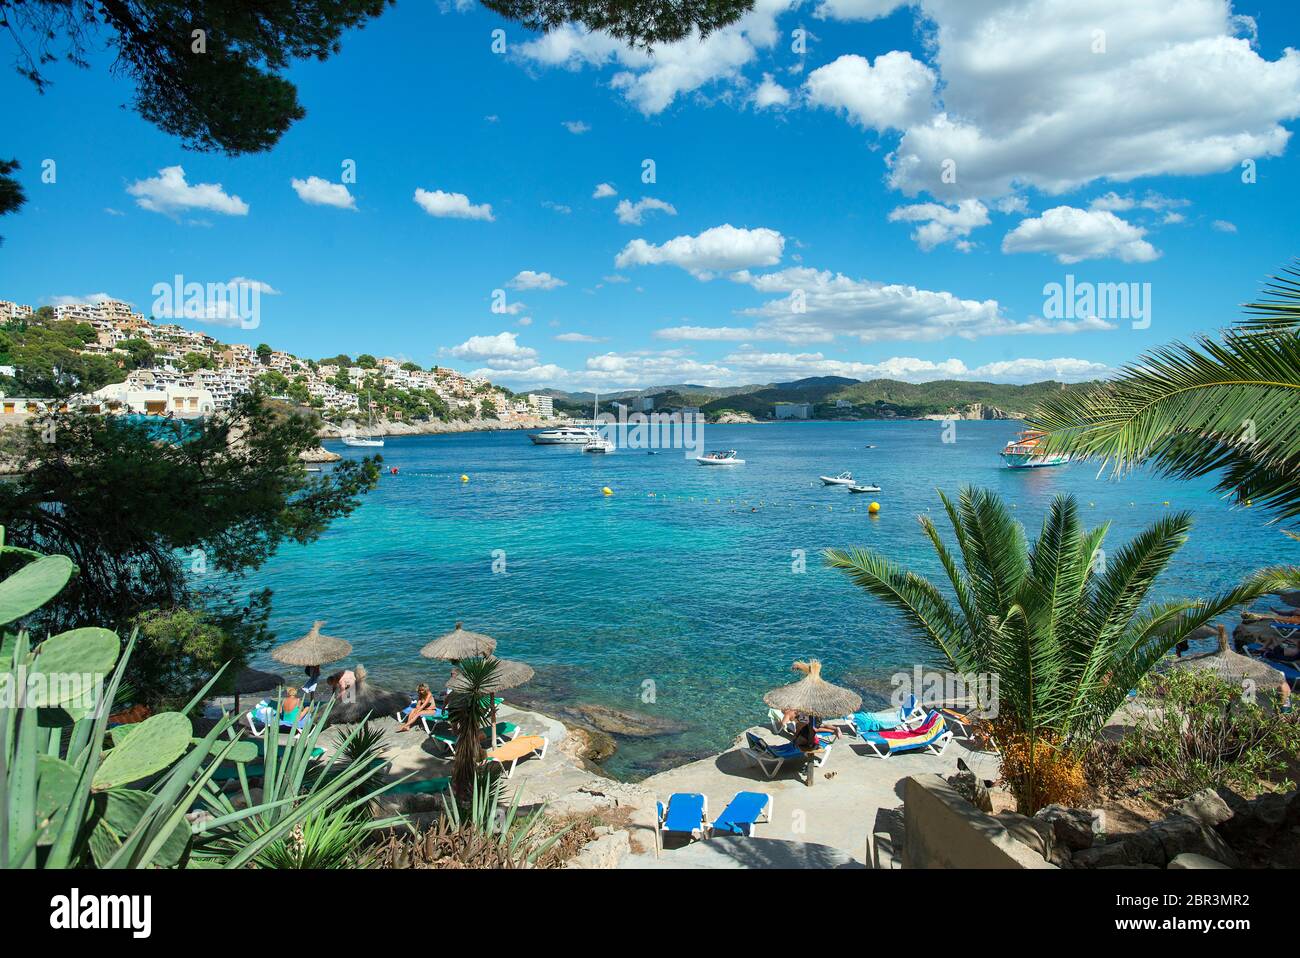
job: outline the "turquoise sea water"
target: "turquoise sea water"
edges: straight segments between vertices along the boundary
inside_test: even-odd
[[[820,560],[824,547],[870,545],[934,578],[942,574],[914,518],[928,510],[942,529],[946,521],[934,490],[969,483],[993,488],[1013,503],[1032,539],[1053,495],[1074,492],[1089,525],[1111,521],[1111,550],[1170,508],[1190,509],[1198,518],[1190,541],[1160,585],[1164,598],[1221,588],[1262,564],[1300,562],[1300,544],[1281,535],[1259,510],[1232,508],[1206,485],[1135,475],[1119,481],[1098,477],[1092,465],[1014,471],[1002,468],[997,453],[1021,426],[1010,422],[959,422],[954,443],[944,443],[938,421],[707,426],[707,448],[737,448],[745,466],[702,468],[678,450],[586,456],[577,448],[532,446],[522,431],[390,438],[382,451],[385,475],[363,506],[311,546],[285,548],[249,584],[274,588],[274,626],[282,640],[304,633],[314,618],[328,619],[327,633],[347,638],[375,680],[395,689],[446,677],[446,667],[419,658],[418,648],[460,621],[499,640],[498,654],[533,664],[539,675],[510,698],[544,704],[596,703],[653,714],[681,727],[674,734],[622,739],[608,771],[631,778],[725,747],[741,728],[763,718],[762,692],[792,680],[793,659],[820,656],[828,678],[870,693],[888,690],[888,676],[926,659],[893,616]],[[822,485],[817,475],[847,470],[884,491],[865,496]],[[795,550],[805,550],[806,572],[794,572]],[[504,553],[504,573],[493,573],[494,554]],[[326,443],[346,457],[366,451]],[[874,498],[883,508],[873,519],[865,507]]]

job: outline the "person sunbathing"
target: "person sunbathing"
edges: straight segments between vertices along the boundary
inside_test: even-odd
[[[297,687],[285,687],[280,703],[280,716],[283,721],[290,724],[297,719],[299,710],[303,704]]]
[[[411,729],[422,716],[436,714],[438,709],[432,692],[427,684],[421,683],[417,688],[417,694],[416,701],[405,721],[398,726],[396,732],[403,732]]]

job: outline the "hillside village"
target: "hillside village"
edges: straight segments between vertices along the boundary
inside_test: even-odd
[[[0,413],[40,412],[54,404],[98,411],[194,417],[229,408],[234,398],[260,384],[265,392],[313,407],[330,423],[357,417],[389,421],[493,419],[504,423],[554,417],[550,396],[517,396],[481,377],[468,377],[445,367],[422,368],[417,364],[389,357],[336,357],[316,362],[264,345],[226,344],[210,335],[169,323],[155,323],[120,300],[70,304],[40,308],[0,299],[0,326],[48,323],[77,331],[75,352],[87,357],[101,357],[127,371],[121,380],[69,396],[17,394],[12,385],[21,372],[12,365],[0,365],[0,382],[11,384],[0,397]]]

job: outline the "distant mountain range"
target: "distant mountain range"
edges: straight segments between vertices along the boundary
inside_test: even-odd
[[[977,403],[983,418],[1021,418],[1049,395],[1088,388],[1091,384],[1067,384],[1051,381],[1020,385],[950,380],[941,380],[917,384],[887,379],[860,381],[845,377],[825,376],[785,382],[727,387],[712,387],[688,384],[668,385],[600,394],[601,409],[639,397],[653,397],[657,411],[697,406],[711,420],[725,413],[738,413],[760,419],[773,418],[773,406],[781,402],[813,403],[813,419],[843,418],[858,419],[916,418],[946,414],[968,414]],[[554,398],[556,409],[575,416],[590,415],[593,393],[548,389],[539,391]]]

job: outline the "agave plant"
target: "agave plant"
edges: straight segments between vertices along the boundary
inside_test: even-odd
[[[379,867],[395,868],[416,867],[438,867],[441,863],[454,862],[457,866],[476,868],[525,868],[534,866],[570,830],[568,825],[548,835],[544,804],[526,814],[519,810],[523,790],[517,790],[508,806],[503,806],[503,781],[497,776],[478,774],[472,778],[469,800],[463,809],[458,801],[444,796],[444,812],[428,830],[413,837],[395,835],[377,856]]]
[[[1047,776],[1074,767],[1127,695],[1169,650],[1206,622],[1232,608],[1297,582],[1300,569],[1261,570],[1236,587],[1203,599],[1145,603],[1150,590],[1188,536],[1192,517],[1182,511],[1161,518],[1110,556],[1102,550],[1107,528],[1083,529],[1073,497],[1057,497],[1032,548],[1004,502],[993,492],[964,488],[956,501],[940,493],[957,543],[955,555],[926,516],[919,520],[945,571],[955,604],[937,585],[866,549],[828,550],[828,564],[845,572],[856,584],[901,614],[910,629],[957,673],[996,677],[996,701],[980,701],[979,707],[997,716],[992,725],[1003,752],[1003,771],[1022,811],[1032,812],[1057,796],[1047,785]]]
[[[1242,501],[1275,508],[1279,519],[1300,517],[1300,270],[1293,266],[1271,280],[1259,301],[1246,305],[1248,318],[1216,339],[1203,336],[1190,343],[1173,343],[1144,356],[1111,380],[1083,392],[1063,393],[1043,403],[1030,418],[1030,425],[1046,431],[1045,452],[1067,452],[1079,459],[1095,459],[1121,473],[1145,462],[1167,475],[1186,478],[1214,475],[1217,488]]]
[[[326,761],[319,743],[332,703],[326,702],[308,728],[296,737],[286,738],[273,721],[267,728],[261,749],[261,795],[255,802],[246,768],[237,765],[239,788],[233,801],[230,795],[210,787],[202,798],[217,823],[201,826],[193,856],[202,863],[234,867],[249,865],[267,868],[341,868],[356,864],[368,840],[382,830],[407,827],[402,816],[378,817],[370,813],[373,803],[390,785],[376,786],[375,780],[390,764],[381,757],[382,743],[368,732],[368,723],[358,724],[334,743],[335,759]]]
[[[158,713],[139,723],[109,728],[107,703],[115,702],[135,640],[134,632],[123,649],[119,636],[106,629],[82,628],[58,634],[34,645],[25,631],[4,637],[0,658],[0,818],[0,868],[114,868],[185,867],[198,847],[210,848],[235,835],[244,842],[226,855],[208,855],[216,865],[239,866],[314,819],[371,799],[378,791],[372,788],[357,796],[349,791],[375,774],[366,762],[345,761],[307,776],[299,751],[309,757],[313,743],[287,748],[270,797],[237,810],[210,781],[223,761],[237,763],[248,800],[247,781],[241,765],[256,758],[255,744],[238,739],[233,715],[223,716],[203,738],[195,738],[188,716],[218,680],[219,673],[179,712]],[[45,556],[4,545],[4,529],[0,526],[0,554],[32,560],[0,583],[0,627],[20,620],[55,597],[77,570],[66,556]],[[186,816],[203,807],[210,813],[195,830]],[[273,768],[280,754],[273,737],[267,763]]]

